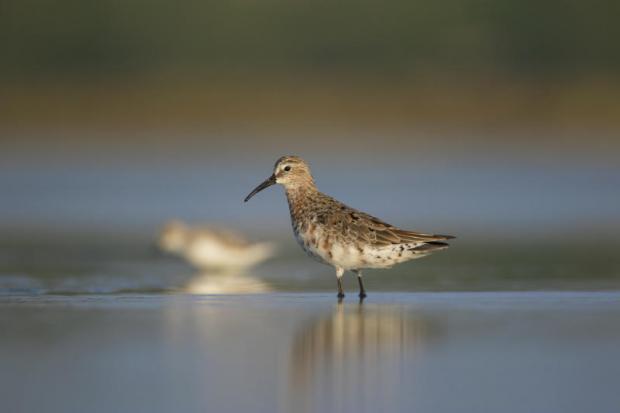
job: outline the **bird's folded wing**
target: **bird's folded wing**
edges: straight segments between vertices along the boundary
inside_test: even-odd
[[[347,233],[350,237],[357,238],[373,245],[380,246],[385,246],[398,244],[435,242],[454,238],[454,236],[434,234],[428,234],[412,231],[403,230],[384,222],[377,218],[365,213],[351,209],[345,214],[343,222],[343,232]]]

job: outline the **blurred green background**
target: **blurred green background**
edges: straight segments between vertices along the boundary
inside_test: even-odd
[[[207,124],[261,126],[270,131],[294,124],[348,128],[370,123],[380,129],[388,125],[406,127],[419,123],[477,127],[530,126],[567,129],[594,128],[598,135],[618,127],[619,102],[620,32],[616,20],[620,7],[615,1],[601,0],[591,2],[565,1],[348,1],[336,3],[324,1],[150,1],[88,1],[4,0],[0,15],[2,122],[6,127],[29,128],[52,125],[64,129],[77,125],[153,127],[172,126],[176,128]]]
[[[151,73],[172,70],[241,72],[253,74],[296,71],[313,73],[339,71],[382,75],[445,72],[466,74],[473,72],[536,76],[614,75],[620,67],[620,52],[616,41],[620,35],[616,19],[619,8],[617,2],[606,0],[587,2],[550,0],[538,1],[498,1],[476,0],[434,2],[430,1],[345,1],[341,2],[269,0],[257,2],[244,0],[171,2],[158,0],[144,1],[61,1],[27,0],[3,2],[0,26],[3,52],[2,68],[5,75],[66,75],[95,74],[102,75]]]

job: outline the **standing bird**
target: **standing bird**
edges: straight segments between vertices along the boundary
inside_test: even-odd
[[[423,257],[433,252],[448,248],[448,243],[441,242],[455,237],[447,235],[433,235],[399,229],[370,215],[352,208],[318,191],[308,165],[304,160],[296,156],[283,156],[276,161],[273,174],[257,187],[245,198],[244,203],[264,189],[277,183],[284,186],[288,202],[295,238],[307,254],[319,261],[335,267],[339,298],[344,297],[341,279],[347,269],[357,274],[360,298],[364,298],[366,294],[362,279],[361,268],[388,268],[395,264]]]

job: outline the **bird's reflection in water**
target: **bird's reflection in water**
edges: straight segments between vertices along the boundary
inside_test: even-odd
[[[182,287],[182,291],[191,294],[248,294],[263,293],[272,291],[271,287],[268,283],[261,279],[250,275],[241,270],[229,270],[227,271],[201,271],[190,278],[186,284]]]
[[[294,339],[291,354],[289,385],[286,411],[338,411],[345,410],[366,411],[381,411],[402,400],[403,395],[394,394],[395,390],[403,388],[402,379],[412,379],[413,357],[434,333],[429,321],[415,315],[410,308],[400,306],[338,303],[328,316],[315,320],[297,333]]]

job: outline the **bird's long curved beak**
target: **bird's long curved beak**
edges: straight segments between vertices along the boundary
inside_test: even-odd
[[[244,200],[244,202],[246,202],[256,194],[266,188],[275,184],[276,184],[276,178],[274,174],[272,174],[272,175],[255,188]]]

